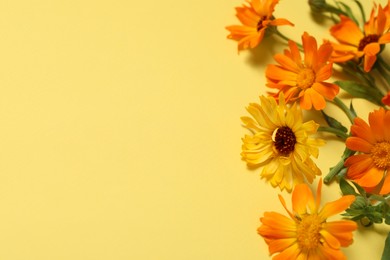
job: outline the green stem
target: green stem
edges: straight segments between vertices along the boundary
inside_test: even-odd
[[[355,152],[347,148],[345,148],[344,152],[341,159],[340,160],[334,167],[330,169],[329,173],[325,176],[324,181],[325,184],[329,184],[333,179],[344,167],[344,161],[349,157],[355,153]]]
[[[387,70],[390,71],[390,65],[388,64],[387,63],[379,54],[377,58],[377,59],[380,64]]]
[[[287,41],[288,43],[291,39],[286,36],[283,34],[277,29],[275,31],[276,35],[277,35],[282,38],[282,39]],[[301,49],[302,51],[303,47],[302,44],[299,43],[294,41],[297,45],[299,49]]]
[[[332,181],[336,174],[338,174],[344,167],[344,158],[343,158],[336,164],[337,165],[332,168],[331,169],[327,175],[325,176],[324,181],[325,184],[329,184]]]
[[[358,6],[361,13],[362,19],[362,25],[364,25],[366,21],[366,18],[364,9],[361,3],[357,0],[355,0],[355,2]]]
[[[345,113],[352,124],[354,123],[354,120],[355,116],[347,106],[337,97],[336,96],[333,100],[334,103]]]
[[[320,126],[318,129],[319,132],[325,132],[332,133],[339,137],[343,139],[344,142],[348,137],[348,134],[347,134],[344,132],[338,129],[332,127]]]
[[[373,78],[372,80],[369,75],[363,72],[360,66],[358,66],[352,62],[350,62],[345,65],[338,64],[348,73],[348,74],[358,79],[366,85],[374,88],[376,87],[374,83],[375,83]]]
[[[379,56],[377,60],[377,65],[374,67],[378,70],[380,75],[384,78],[387,84],[386,83],[386,88],[388,92],[390,89],[390,76],[388,73],[389,70],[390,72],[390,66]]]

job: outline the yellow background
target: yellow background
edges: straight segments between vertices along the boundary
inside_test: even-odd
[[[256,233],[260,215],[269,210],[284,212],[277,198],[278,191],[259,178],[258,171],[250,171],[240,159],[241,138],[246,132],[238,119],[246,114],[245,105],[258,100],[258,95],[265,92],[264,67],[284,46],[265,39],[261,48],[237,55],[236,42],[227,40],[225,26],[238,23],[233,7],[243,4],[240,0],[218,1],[195,0],[191,1],[60,0],[13,1],[1,0],[0,5],[0,260],[78,260],[123,259],[162,260],[197,259],[236,260],[267,259],[268,251],[263,239]],[[281,0],[275,15],[290,19],[297,26],[281,30],[298,41],[303,31],[322,37],[328,37],[325,29],[312,21],[306,1]],[[387,230],[380,226],[357,232],[355,244],[343,251],[352,259],[379,259]],[[336,163],[343,149],[343,143],[331,140],[322,148],[318,164],[324,172]],[[324,200],[339,198],[339,192],[336,184],[324,188]],[[289,195],[283,191],[283,196],[290,202]]]

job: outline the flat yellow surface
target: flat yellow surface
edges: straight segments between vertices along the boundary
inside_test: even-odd
[[[258,100],[258,95],[265,92],[264,68],[274,54],[283,50],[283,45],[266,40],[262,48],[237,55],[235,42],[227,40],[225,26],[237,23],[234,8],[244,2],[236,0],[197,1],[53,0],[2,0],[0,7],[0,260],[206,260],[256,260],[268,258],[268,250],[262,238],[256,234],[260,215],[269,210],[284,212],[277,198],[279,192],[260,179],[258,171],[250,171],[240,159],[241,138],[246,132],[238,119],[246,114],[245,105]],[[282,29],[298,41],[303,30],[320,37],[326,37],[326,31],[312,21],[306,1],[281,0],[276,14],[292,21],[296,26]],[[356,242],[344,252],[352,259],[379,259],[387,231],[380,226],[356,233]],[[317,163],[325,172],[338,161],[343,149],[343,143],[331,140],[322,150]],[[324,188],[324,199],[336,199],[340,195],[336,184]],[[282,195],[289,201],[289,194]]]

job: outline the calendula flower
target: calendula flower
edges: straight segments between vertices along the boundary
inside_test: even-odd
[[[347,220],[331,221],[327,221],[328,218],[345,210],[354,202],[356,196],[350,195],[344,196],[335,201],[326,203],[320,210],[321,184],[321,180],[318,185],[316,200],[307,184],[300,184],[296,186],[292,194],[292,211],[288,210],[283,197],[279,195],[279,198],[289,217],[276,212],[265,212],[264,216],[260,220],[262,224],[258,229],[258,233],[262,236],[268,245],[270,254],[280,253],[272,258],[276,260],[289,259],[326,260],[333,259],[335,260],[346,259],[346,256],[341,252],[340,247],[348,247],[353,241],[353,236],[352,232],[357,229],[357,224],[353,221]]]
[[[281,190],[286,189],[290,192],[294,184],[301,183],[305,181],[311,183],[316,176],[321,174],[320,170],[311,159],[310,156],[318,157],[318,146],[324,144],[324,140],[311,138],[308,135],[315,134],[319,125],[312,120],[304,123],[302,121],[302,113],[298,106],[294,104],[290,107],[286,106],[282,92],[279,97],[279,105],[273,97],[260,96],[260,104],[254,103],[250,104],[246,109],[253,117],[243,117],[241,118],[245,126],[253,132],[253,135],[247,135],[243,138],[242,153],[242,158],[246,161],[249,166],[257,166],[262,167],[261,176],[267,179],[274,188],[278,186]]]
[[[275,19],[273,15],[275,5],[280,1],[278,0],[247,0],[249,6],[245,5],[241,7],[236,7],[236,15],[242,24],[243,25],[235,25],[226,27],[226,29],[230,31],[230,33],[227,37],[234,40],[238,41],[238,51],[242,50],[256,47],[262,40],[267,29],[271,26],[290,25],[294,25],[286,19],[279,18]]]
[[[297,45],[294,41],[289,41],[289,50],[285,50],[284,54],[275,54],[274,59],[280,64],[276,65],[272,64],[268,66],[266,70],[267,84],[268,87],[278,89],[278,93],[273,96],[277,97],[280,92],[284,93],[287,102],[299,100],[300,106],[304,109],[310,110],[312,106],[317,110],[324,109],[326,105],[325,98],[332,101],[339,91],[339,86],[324,81],[330,78],[332,74],[332,62],[327,62],[332,52],[332,48],[330,42],[324,42],[317,50],[317,44],[316,39],[305,32],[302,37],[304,53],[304,59],[302,59]]]
[[[337,39],[340,43],[332,43],[334,50],[331,59],[335,62],[345,62],[351,60],[358,60],[363,57],[364,69],[366,72],[370,71],[376,60],[378,55],[381,50],[381,45],[385,44],[390,42],[390,14],[388,4],[384,9],[379,4],[377,16],[375,16],[375,6],[372,10],[369,21],[366,22],[364,26],[364,31],[362,32],[357,24],[349,18],[345,16],[340,16],[341,21],[330,29],[331,35]]]
[[[347,178],[353,180],[368,192],[383,194],[390,194],[390,112],[381,108],[379,110],[375,110],[369,114],[369,124],[360,118],[355,118],[354,123],[351,127],[352,136],[346,140],[346,146],[353,151],[357,151],[360,153],[350,157],[345,161],[345,165],[347,167]]]

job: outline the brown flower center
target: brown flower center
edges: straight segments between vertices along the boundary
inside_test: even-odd
[[[283,155],[287,155],[294,150],[294,147],[296,143],[296,137],[294,133],[289,127],[285,126],[276,129],[274,133],[274,137],[273,139],[275,147],[279,153]]]
[[[305,250],[304,251],[313,249],[318,248],[321,242],[320,243],[321,234],[320,236],[321,225],[321,221],[318,215],[314,214],[312,215],[307,215],[302,218],[303,219],[298,220],[297,227],[297,242],[301,250]]]
[[[267,16],[262,16],[264,17],[261,17],[257,24],[257,30],[258,32],[265,27],[266,27],[263,23],[263,21],[267,20]]]
[[[297,77],[297,84],[301,89],[305,89],[311,87],[315,81],[315,72],[311,69],[307,68],[303,68],[299,73]]]
[[[374,42],[378,42],[379,38],[379,36],[375,34],[370,34],[372,35],[368,35],[364,37],[364,38],[360,40],[358,48],[359,51],[363,51],[366,45],[367,45]]]
[[[390,168],[390,143],[387,141],[377,142],[371,149],[371,154],[373,161],[376,166],[377,167],[381,169],[386,169]]]

